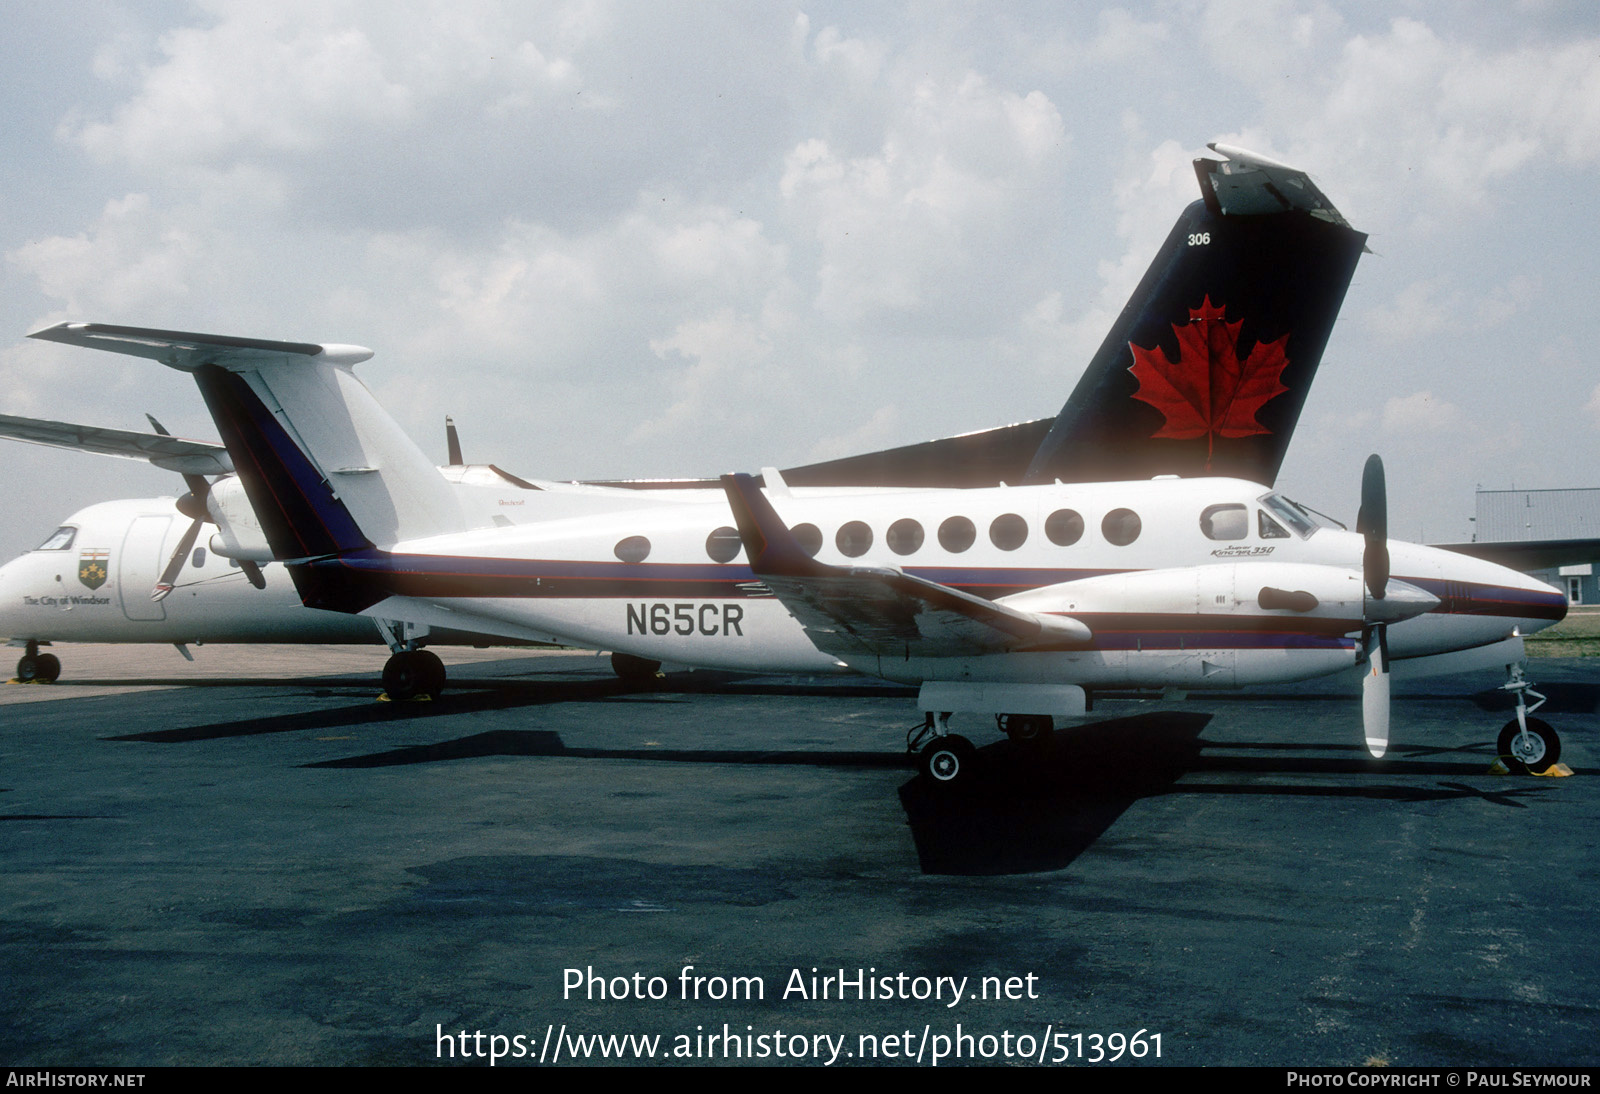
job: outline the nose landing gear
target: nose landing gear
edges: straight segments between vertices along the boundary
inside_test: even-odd
[[[1509,770],[1515,773],[1543,774],[1559,761],[1561,749],[1559,737],[1551,726],[1543,720],[1528,716],[1545,703],[1546,697],[1534,689],[1522,670],[1521,664],[1508,665],[1508,681],[1499,688],[1514,695],[1517,715],[1502,728],[1497,740],[1497,755]],[[1526,701],[1528,695],[1538,700],[1530,706]]]

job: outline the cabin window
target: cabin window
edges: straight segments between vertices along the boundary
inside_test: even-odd
[[[1045,523],[1045,534],[1052,543],[1058,546],[1071,546],[1080,540],[1085,527],[1082,516],[1076,511],[1069,509],[1061,509],[1050,514]]]
[[[645,536],[631,536],[623,539],[616,544],[614,551],[617,558],[626,563],[640,563],[648,557],[651,549],[650,541]]]
[[[836,545],[841,554],[853,558],[864,554],[872,547],[873,535],[869,526],[860,521],[850,521],[840,527],[836,535]]]
[[[815,557],[821,549],[824,538],[822,532],[816,525],[809,523],[802,523],[795,526],[790,530],[792,535],[800,547],[808,556]]]
[[[1290,534],[1285,529],[1263,510],[1258,510],[1260,539],[1269,539],[1289,538]]]
[[[976,538],[975,524],[968,518],[957,515],[947,519],[939,526],[938,537],[940,545],[947,551],[954,553],[962,553],[972,546]]]
[[[1223,504],[1210,506],[1203,511],[1200,518],[1200,527],[1203,533],[1208,539],[1220,541],[1244,540],[1248,534],[1248,512],[1243,504]]]
[[[916,520],[909,518],[903,518],[890,525],[886,532],[885,542],[894,553],[901,555],[909,555],[920,549],[924,541],[925,535],[922,525]]]
[[[1107,513],[1102,522],[1102,533],[1107,541],[1118,546],[1127,546],[1138,538],[1142,529],[1142,523],[1139,515],[1130,509],[1120,508]]]
[[[41,551],[50,550],[68,550],[74,542],[77,529],[71,526],[61,526],[49,538],[36,549]]]
[[[206,549],[202,547],[198,547],[193,550],[191,558],[191,563],[192,567],[198,569],[204,566],[206,558]]]
[[[716,563],[728,563],[736,557],[743,544],[738,532],[733,527],[723,526],[712,531],[706,541],[705,547],[707,555]]]
[[[1025,543],[1028,535],[1028,527],[1024,518],[1016,514],[1002,514],[991,523],[989,534],[992,544],[1003,551],[1014,551]]]

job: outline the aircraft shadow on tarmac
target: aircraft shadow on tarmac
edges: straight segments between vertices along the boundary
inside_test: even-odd
[[[1375,762],[1354,742],[1206,741],[1201,735],[1213,716],[1204,712],[1164,710],[1108,718],[1056,733],[1042,750],[999,741],[979,750],[981,764],[971,785],[952,795],[912,775],[898,790],[925,873],[993,875],[1059,870],[1072,863],[1140,799],[1176,794],[1367,798],[1403,805],[1455,800],[1485,801],[1515,809],[1549,788],[1523,784],[1487,792],[1451,779],[1484,775],[1494,754],[1490,742],[1451,749],[1394,742],[1389,759]],[[435,703],[368,703],[107,738],[111,740],[174,743],[303,730],[316,730],[561,703],[630,700],[682,701],[681,681],[641,686],[616,679],[475,682]],[[508,756],[653,762],[910,769],[914,761],[901,751],[696,748],[604,748],[568,746],[554,730],[495,730],[432,743],[306,764],[308,768],[368,769]],[[692,692],[761,691],[839,696],[836,686],[770,685],[731,680],[698,682]],[[1590,710],[1595,688],[1567,684],[1562,705]],[[1305,781],[1259,781],[1260,776],[1303,776]],[[1480,707],[1501,698],[1491,691],[1479,701]],[[1188,775],[1202,775],[1203,781],[1180,783]],[[1229,773],[1245,777],[1237,781],[1218,780]]]
[[[1395,744],[1389,760],[1373,761],[1360,745],[1307,742],[1207,741],[1200,736],[1212,716],[1204,713],[1163,711],[1110,719],[1056,734],[1047,751],[1020,749],[1005,741],[979,751],[984,764],[967,794],[944,795],[918,778],[899,790],[925,873],[983,875],[1061,870],[1094,844],[1125,811],[1141,799],[1175,794],[1366,798],[1403,805],[1456,800],[1486,801],[1511,808],[1526,808],[1521,799],[1545,793],[1550,787],[1524,784],[1487,792],[1457,781],[1435,781],[1432,786],[1373,780],[1374,776],[1411,779],[1485,775],[1493,756],[1492,744],[1462,750]],[[1354,776],[1337,782],[1178,781],[1186,775]]]

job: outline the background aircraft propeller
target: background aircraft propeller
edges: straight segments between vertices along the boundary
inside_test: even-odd
[[[1363,719],[1365,742],[1371,755],[1380,759],[1388,748],[1390,715],[1390,678],[1385,616],[1381,602],[1386,598],[1390,574],[1390,559],[1387,544],[1387,506],[1385,476],[1380,456],[1373,454],[1368,459],[1363,470],[1357,532],[1365,537],[1363,571],[1366,588],[1363,639],[1368,665],[1363,686]]]
[[[191,518],[192,523],[184,533],[151,593],[151,600],[157,602],[166,598],[173,590],[176,579],[190,553],[202,525],[211,519],[207,505],[210,492],[210,482],[200,474],[183,473],[183,478],[189,491],[174,503],[180,513]],[[239,565],[252,585],[258,589],[265,588],[265,580],[258,564],[241,559]],[[164,436],[172,435],[148,412],[145,416],[155,431]]]

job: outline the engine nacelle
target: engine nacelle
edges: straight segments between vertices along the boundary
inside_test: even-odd
[[[1318,621],[1314,630],[1340,634],[1329,625],[1343,622],[1345,632],[1361,630],[1365,598],[1362,573],[1353,569],[1302,563],[1248,562],[1138,571],[1099,576],[1037,588],[1002,598],[1002,603],[1035,613],[1072,615],[1096,626],[1087,616],[1215,616]]]
[[[219,530],[209,541],[210,551],[225,558],[262,563],[273,561],[274,556],[240,480],[231,476],[212,483],[205,506],[208,514]]]

